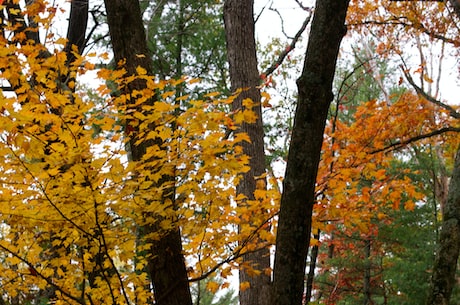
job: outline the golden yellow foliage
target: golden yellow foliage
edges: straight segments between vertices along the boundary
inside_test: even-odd
[[[221,275],[229,276],[235,259],[247,250],[258,246],[253,241],[259,230],[270,223],[278,196],[276,190],[258,190],[257,200],[237,207],[235,187],[243,173],[248,170],[248,157],[243,154],[239,143],[250,140],[244,133],[231,134],[237,124],[255,121],[251,100],[245,100],[245,109],[234,113],[226,110],[234,97],[222,98],[215,92],[209,93],[204,100],[192,100],[187,96],[178,97],[172,88],[180,84],[187,86],[185,80],[158,81],[139,66],[135,76],[126,76],[123,70],[97,69],[98,98],[93,98],[84,91],[74,90],[84,74],[95,67],[80,56],[68,67],[65,54],[57,48],[52,57],[39,57],[39,46],[11,44],[4,39],[0,43],[2,75],[15,90],[12,94],[0,93],[0,200],[0,274],[1,292],[13,297],[17,295],[25,296],[34,291],[54,291],[56,304],[107,304],[146,303],[152,296],[145,268],[150,257],[146,253],[150,241],[158,239],[169,230],[181,228],[185,254],[193,266],[190,277],[202,276],[228,262]],[[106,84],[115,83],[120,91],[139,79],[147,84],[146,88],[116,95]],[[138,145],[148,143],[140,161],[131,161],[129,144]],[[59,81],[58,70],[75,78],[69,87]],[[262,230],[264,243],[274,242],[270,231]],[[144,236],[138,231],[145,226],[157,228]],[[220,287],[217,283],[209,282],[207,288],[214,292]],[[258,218],[260,208],[271,212],[262,219]],[[54,45],[65,45],[65,39],[56,38]],[[235,228],[238,224],[243,228],[240,233]],[[246,218],[239,217],[244,213],[249,213]]]

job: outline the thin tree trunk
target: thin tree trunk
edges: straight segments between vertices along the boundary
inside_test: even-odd
[[[364,248],[365,254],[364,269],[363,290],[364,297],[363,300],[363,304],[366,305],[372,304],[371,293],[371,260],[370,262],[371,256],[371,239],[367,239],[363,242],[365,243]]]
[[[175,228],[161,235],[160,240],[148,240],[151,245],[149,252],[148,272],[155,294],[155,305],[191,305],[192,303],[185,263],[182,251],[181,237],[179,228]],[[148,54],[145,32],[138,0],[105,0],[110,34],[116,63],[125,60],[124,67],[129,75],[135,74],[136,68],[139,66],[145,69],[149,75],[153,75],[152,66],[152,61]],[[129,150],[133,161],[140,161],[150,144],[145,142],[138,145],[135,144],[135,134],[140,130],[134,130],[131,134],[130,146]],[[154,232],[159,228],[155,225],[141,227],[142,233],[146,235]],[[143,81],[133,82],[129,90],[142,89],[144,85]],[[164,177],[164,179],[174,179],[174,177]],[[137,111],[143,111],[140,107]]]
[[[253,0],[226,0],[224,6],[224,17],[230,76],[232,91],[242,88],[246,88],[233,103],[233,110],[241,109],[243,99],[250,98],[256,105],[252,110],[257,114],[257,121],[253,124],[243,123],[237,132],[244,132],[251,138],[251,143],[244,142],[242,146],[245,154],[250,157],[250,170],[245,174],[237,187],[237,193],[245,195],[247,199],[253,200],[257,184],[256,177],[260,177],[265,171],[264,135],[262,119],[262,111],[260,103],[260,93],[257,87],[261,83],[257,65],[256,48],[254,35]],[[259,276],[249,276],[244,270],[240,270],[240,282],[250,282],[250,288],[244,291],[240,291],[239,300],[241,305],[263,305],[268,304],[270,277],[264,271],[270,269],[270,254],[268,248],[257,252],[244,255],[243,262],[262,272]]]
[[[313,285],[315,274],[316,265],[319,252],[319,247],[318,245],[314,245],[311,249],[310,257],[309,270],[307,277],[306,284],[306,289],[305,304],[308,304],[311,300],[313,289]],[[319,240],[320,238],[320,232],[318,229],[318,233],[314,235],[314,239]]]
[[[443,212],[442,226],[440,234],[439,244],[437,252],[432,276],[430,292],[428,296],[427,305],[448,305],[451,296],[452,290],[456,283],[456,277],[457,263],[460,251],[460,161],[460,146],[457,151],[451,180],[449,185],[448,196]]]
[[[274,270],[273,304],[280,305],[298,305],[302,304],[305,270],[311,230],[312,211],[315,200],[315,185],[328,109],[333,98],[332,85],[341,40],[346,32],[345,21],[349,0],[318,0],[313,18],[303,71],[297,82],[299,96],[297,106],[283,187],[276,242],[276,250]]]

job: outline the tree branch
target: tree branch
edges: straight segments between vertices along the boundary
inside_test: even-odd
[[[21,256],[17,253],[4,246],[0,244],[0,249],[4,250],[5,252],[9,253],[14,257],[18,259],[28,267],[33,273],[35,275],[41,278],[46,281],[49,285],[53,287],[57,290],[63,295],[73,300],[79,304],[85,304],[84,300],[74,296],[68,292],[66,291],[61,287],[55,284],[51,278],[49,277],[44,276],[31,262]]]
[[[268,218],[253,231],[251,233],[233,253],[228,257],[224,260],[218,263],[206,272],[197,277],[188,279],[188,282],[196,282],[205,279],[226,263],[228,263],[246,254],[250,253],[254,253],[263,250],[266,246],[250,251],[243,251],[248,243],[256,237],[257,232],[261,231],[275,216],[278,216],[278,213],[275,213]]]
[[[414,142],[424,139],[443,134],[449,132],[460,132],[460,127],[445,127],[425,134],[418,135],[403,141],[398,141],[387,146],[381,149],[376,150],[371,152],[371,154],[373,154],[386,151],[392,151],[400,148]]]
[[[364,21],[357,23],[349,23],[348,26],[371,25],[392,25],[394,26],[399,25],[408,28],[415,28],[419,30],[430,37],[438,39],[447,43],[453,44],[455,46],[459,46],[459,41],[455,39],[449,38],[437,33],[434,33],[428,30],[423,24],[419,23],[415,24],[414,23],[410,23],[403,21],[408,19],[405,17],[393,17],[388,19],[380,21],[376,20],[370,20]]]
[[[275,62],[263,72],[261,76],[265,78],[271,74],[279,67],[290,52],[295,49],[296,44],[305,30],[308,24],[310,23],[312,15],[310,10],[309,14],[304,21],[301,27],[293,38],[291,42],[279,56]]]
[[[414,88],[418,95],[422,97],[428,101],[448,111],[449,111],[450,116],[457,119],[460,119],[460,113],[458,112],[452,107],[440,101],[429,95],[418,86],[417,86],[405,67],[405,66],[401,65],[400,67],[402,70],[407,80],[413,88]]]

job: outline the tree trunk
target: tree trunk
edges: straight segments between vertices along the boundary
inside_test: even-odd
[[[151,245],[149,252],[148,272],[155,294],[155,305],[188,305],[192,304],[184,258],[182,252],[181,236],[179,228],[174,228],[162,235],[159,240],[148,240]],[[116,63],[125,60],[124,67],[129,75],[134,75],[138,66],[145,69],[149,75],[153,75],[152,66],[152,61],[148,54],[145,32],[138,0],[106,0],[105,3],[111,39]],[[140,130],[134,130],[131,134],[130,146],[129,150],[133,161],[139,161],[145,153],[149,143],[135,144],[135,134]],[[144,85],[143,81],[133,82],[129,90],[141,89]],[[143,234],[148,234],[156,230],[156,225],[142,227]],[[166,177],[163,179],[174,179],[174,177]],[[139,107],[137,111],[143,111]]]
[[[305,304],[308,304],[311,300],[312,295],[313,291],[313,281],[314,283],[316,265],[319,252],[319,247],[318,245],[314,245],[311,249],[310,257],[309,270],[308,275],[307,273],[306,287],[305,300]],[[320,232],[318,229],[318,233],[314,235],[314,239],[319,240],[320,238]]]
[[[428,296],[427,305],[448,305],[451,296],[452,290],[456,283],[456,275],[457,265],[460,249],[460,146],[457,151],[451,180],[449,185],[448,196],[443,212],[443,217],[438,249],[433,270],[431,285],[431,290]]]
[[[364,249],[365,255],[364,268],[363,289],[363,303],[364,305],[368,305],[373,304],[371,294],[371,240],[369,239],[365,239],[364,242]]]
[[[302,304],[305,270],[311,230],[312,211],[315,200],[315,185],[328,109],[333,98],[332,85],[341,40],[346,32],[345,21],[349,0],[318,0],[313,19],[302,73],[297,82],[299,96],[297,106],[283,187],[276,242],[276,250],[274,270],[273,304],[280,305],[298,305]]]
[[[246,88],[233,103],[233,110],[242,109],[242,100],[249,97],[256,105],[253,110],[257,116],[257,121],[253,124],[243,123],[237,132],[245,132],[249,137],[252,143],[242,142],[244,153],[250,157],[250,170],[245,174],[237,187],[237,193],[245,195],[247,199],[253,200],[257,182],[255,178],[265,173],[264,135],[262,119],[262,111],[260,103],[260,93],[257,87],[261,83],[257,65],[256,48],[254,35],[253,0],[226,0],[224,6],[224,18],[227,46],[229,69],[232,91],[242,88]],[[270,254],[268,248],[254,253],[249,253],[243,256],[243,263],[248,264],[255,269],[263,271],[259,276],[249,276],[244,270],[240,270],[240,282],[250,282],[250,288],[244,291],[240,291],[239,300],[241,305],[267,305],[269,292],[270,278],[265,271],[270,269]]]
[[[79,54],[81,55],[86,45],[86,32],[88,20],[89,0],[81,0],[79,1],[71,1],[71,6],[67,36],[68,41],[66,45],[65,50],[67,54],[67,59],[68,63],[72,63],[76,59],[74,54],[72,51],[72,47],[74,44],[77,48]]]

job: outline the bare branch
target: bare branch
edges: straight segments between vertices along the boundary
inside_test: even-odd
[[[403,141],[398,141],[387,146],[381,149],[376,150],[371,152],[371,154],[373,154],[386,151],[391,151],[396,150],[403,147],[407,145],[421,140],[424,139],[443,134],[449,132],[460,132],[460,127],[445,127],[425,134],[418,135]]]
[[[295,0],[295,1],[299,6],[301,8],[306,11],[311,11],[311,8],[309,7],[304,6],[302,2],[298,0]]]
[[[271,74],[279,67],[290,52],[295,49],[296,44],[305,30],[308,24],[310,23],[312,15],[311,11],[311,9],[309,14],[304,21],[301,27],[296,34],[292,39],[291,43],[281,53],[275,62],[262,73],[262,76],[265,77],[269,76]]]
[[[284,24],[284,20],[281,14],[277,8],[272,7],[272,4],[269,8],[269,10],[273,11],[274,12],[278,15],[279,18],[281,23],[281,30],[284,36],[288,38],[292,38],[290,37],[286,34]]]
[[[460,113],[458,112],[452,107],[440,101],[429,95],[418,86],[417,86],[405,67],[402,65],[400,66],[407,80],[410,84],[420,96],[424,98],[428,101],[448,111],[449,111],[450,116],[457,119],[460,119]]]
[[[267,4],[263,6],[261,10],[258,14],[256,18],[254,20],[254,24],[256,24],[262,14],[267,6],[268,2]]]

